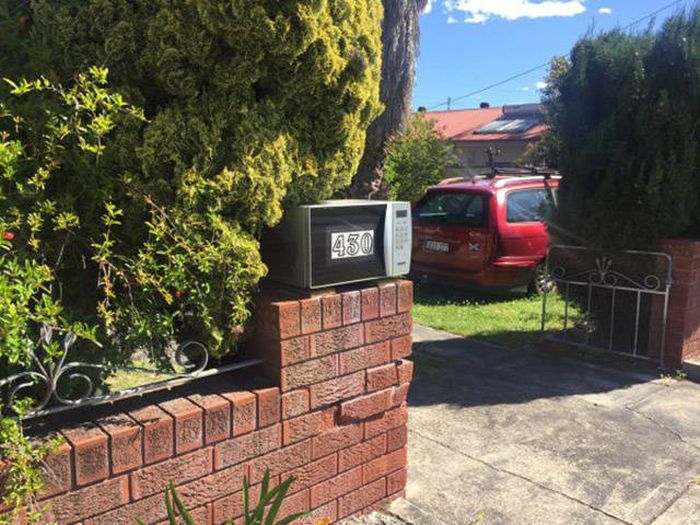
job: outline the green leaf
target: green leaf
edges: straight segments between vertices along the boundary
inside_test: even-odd
[[[165,500],[168,517],[169,521],[171,525],[177,525],[177,519],[173,507],[171,499],[171,490],[175,491],[171,481],[165,492]]]
[[[174,486],[171,481],[170,486],[170,490],[181,516],[184,520],[187,525],[196,525],[194,521],[189,512],[181,500]]]
[[[271,473],[269,468],[266,468],[266,470],[263,477],[261,489],[261,500],[268,492],[270,477]]]
[[[278,486],[279,491],[273,503],[272,504],[266,520],[264,525],[274,525],[275,519],[291,485],[296,479],[292,476],[284,482]]]
[[[243,500],[244,514],[243,512],[244,519],[247,525],[250,519],[249,510],[249,488],[247,476],[244,476],[243,485]]]
[[[260,499],[257,505],[255,513],[254,512],[255,525],[262,525],[263,523],[265,509],[270,502],[275,498],[282,488],[283,485],[279,485],[273,489],[269,491],[265,494],[261,493]]]

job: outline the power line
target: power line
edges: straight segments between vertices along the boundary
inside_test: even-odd
[[[624,31],[644,21],[654,17],[656,15],[664,11],[681,3],[685,3],[686,0],[678,0],[666,5],[651,13],[623,27],[621,30]]]
[[[482,93],[505,84],[539,70],[549,66],[550,60],[544,63],[531,68],[527,70],[485,87],[467,94],[454,98],[448,97],[447,101],[426,109],[429,111],[446,105],[450,107],[456,102]],[[625,31],[642,22],[652,18],[658,14],[687,0],[676,0],[643,17],[636,20],[620,29],[621,31]]]
[[[489,90],[499,86],[510,82],[514,80],[527,75],[544,67],[548,66],[550,62],[546,62],[546,63],[539,65],[520,73],[498,82],[473,92],[451,99],[451,103],[453,103]],[[447,102],[445,102],[427,109],[430,110],[443,106],[447,104]]]

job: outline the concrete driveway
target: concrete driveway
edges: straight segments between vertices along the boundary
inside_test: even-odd
[[[700,485],[692,481],[700,475],[700,385],[691,382],[662,380],[651,374],[621,371],[540,353],[526,348],[506,349],[472,341],[442,332],[416,326],[414,352],[416,375],[409,399],[409,480],[406,498],[395,503],[390,510],[416,525],[479,523],[483,525],[547,525],[612,524],[700,525]]]

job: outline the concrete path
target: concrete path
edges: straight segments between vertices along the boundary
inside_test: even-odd
[[[589,524],[700,525],[700,486],[692,481],[700,475],[700,384],[663,380],[652,375],[615,370],[536,352],[529,349],[507,349],[416,326],[414,352],[416,375],[409,399],[409,481],[406,498],[395,503],[390,510],[415,525],[499,525],[578,525]]]

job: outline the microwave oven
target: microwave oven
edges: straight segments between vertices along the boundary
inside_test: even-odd
[[[305,289],[315,289],[384,278],[406,275],[410,270],[412,240],[411,207],[409,202],[354,200],[332,200],[310,205],[301,205],[288,210],[278,226],[268,231],[263,237],[261,245],[263,260],[268,267],[270,280]]]

